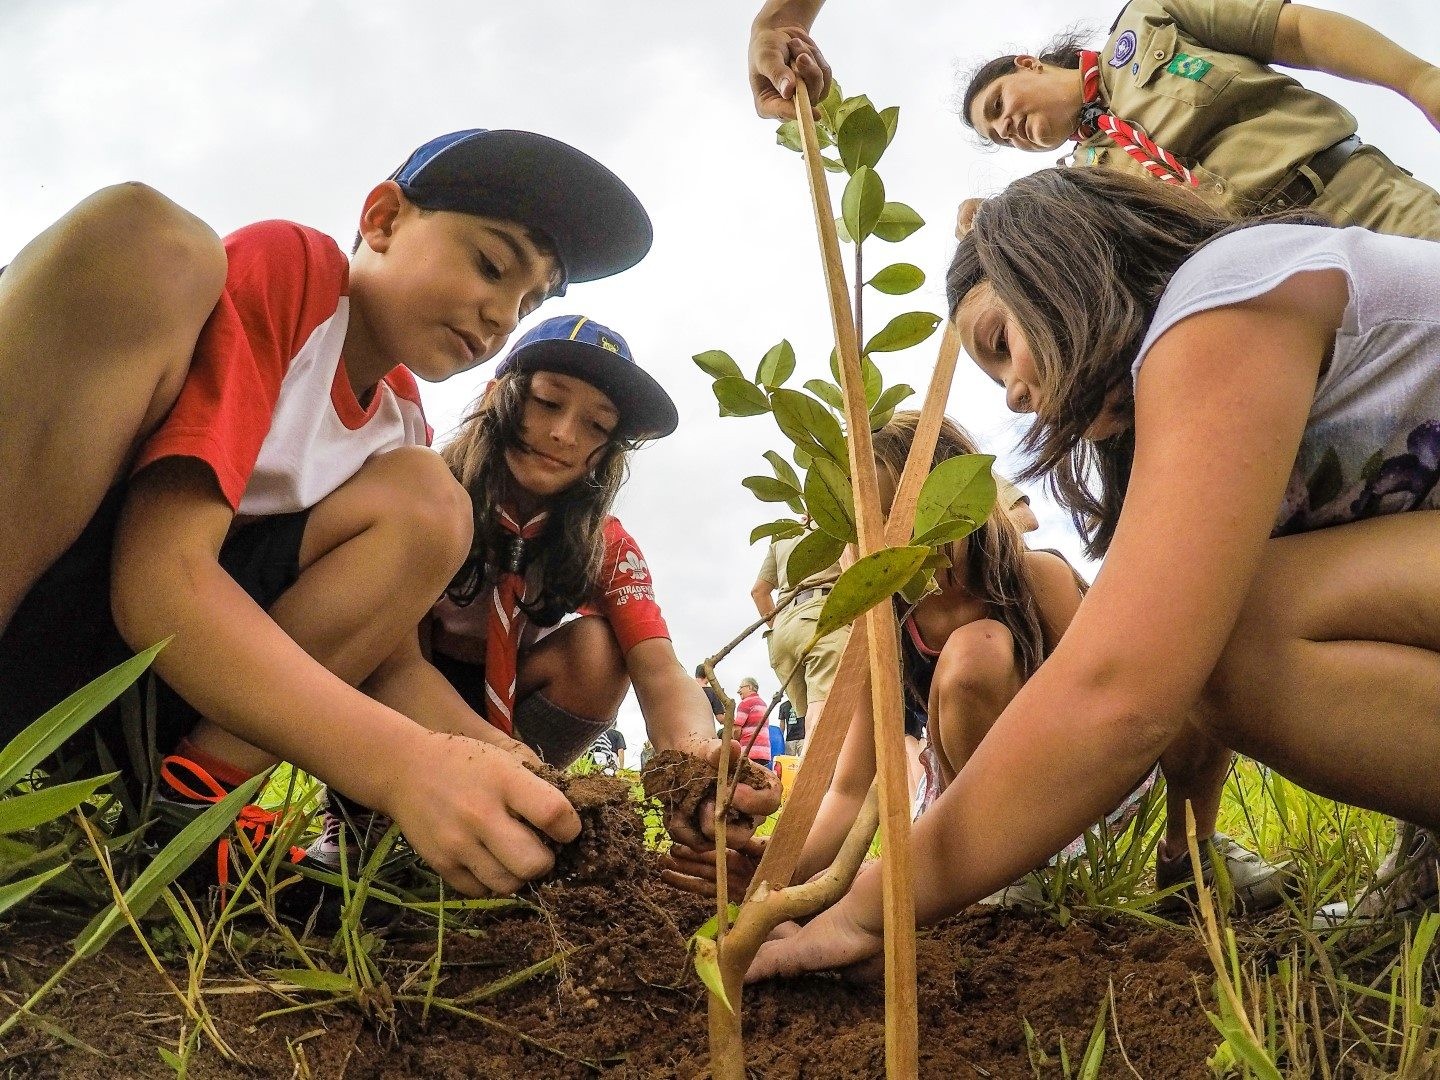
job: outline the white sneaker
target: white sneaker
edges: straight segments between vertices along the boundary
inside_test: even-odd
[[[1312,929],[1322,930],[1369,925],[1390,918],[1403,918],[1438,909],[1440,898],[1440,839],[1434,831],[1403,823],[1390,850],[1377,875],[1375,885],[1354,901],[1344,900],[1324,905],[1317,910],[1312,921]]]

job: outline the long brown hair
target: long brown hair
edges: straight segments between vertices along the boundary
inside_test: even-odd
[[[1015,71],[1015,63],[1021,54],[1010,53],[987,61],[972,70],[965,78],[965,84],[960,97],[959,109],[962,122],[973,130],[970,114],[974,100],[996,80]],[[1085,48],[1090,35],[1086,28],[1076,25],[1063,31],[1042,48],[1036,57],[1041,62],[1055,67],[1079,69],[1080,65],[1080,51]]]
[[[1021,445],[1031,460],[1019,478],[1028,481],[1047,474],[1058,501],[1069,510],[1092,558],[1103,556],[1113,537],[1134,457],[1132,365],[1166,287],[1179,267],[1203,246],[1229,231],[1268,222],[1328,225],[1322,215],[1293,211],[1239,222],[1189,189],[1103,168],[1050,168],[1020,179],[979,207],[970,230],[958,245],[946,279],[951,318],[971,290],[987,282],[1019,323],[1033,353],[1042,388],[1037,414]],[[1107,410],[1123,422],[1120,434],[1090,443],[1084,435]]]
[[[474,404],[457,433],[440,451],[454,475],[471,496],[475,532],[470,555],[446,592],[458,604],[467,604],[496,581],[499,562],[511,536],[500,524],[498,510],[514,498],[514,480],[504,456],[507,449],[519,445],[521,420],[531,384],[530,372],[514,372],[497,377]],[[639,444],[634,440],[614,436],[596,452],[594,466],[584,478],[549,501],[550,518],[534,549],[541,587],[538,595],[521,605],[529,619],[540,626],[554,625],[563,616],[596,599],[603,589],[604,529],[615,499],[626,478],[628,453]]]
[[[997,507],[980,529],[944,549],[952,567],[943,572],[949,587],[963,587],[984,603],[992,616],[1010,629],[1017,663],[1025,679],[1043,662],[1045,649],[1042,625],[1019,531],[1005,510]],[[897,486],[914,441],[920,413],[908,410],[896,412],[890,421],[872,436],[877,467],[889,477],[892,487]],[[942,421],[930,468],[957,456],[980,453],[971,435],[947,416]]]

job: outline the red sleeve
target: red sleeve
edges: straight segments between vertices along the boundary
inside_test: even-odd
[[[634,540],[617,519],[611,517],[605,528],[606,554],[602,580],[606,582],[605,591],[595,607],[606,619],[615,633],[623,655],[645,639],[671,637],[657,601],[648,565]]]
[[[212,467],[225,497],[237,509],[269,428],[284,376],[293,358],[317,328],[331,318],[348,286],[348,263],[334,240],[314,230],[285,221],[266,221],[240,229],[224,240],[229,264],[224,292],[201,332],[187,377],[172,412],[143,446],[134,467],[135,472],[162,458],[177,456],[197,457]]]

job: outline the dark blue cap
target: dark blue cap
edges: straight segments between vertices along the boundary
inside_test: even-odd
[[[638,198],[617,176],[599,162],[564,142],[528,131],[476,128],[445,134],[422,145],[391,175],[412,202],[425,209],[458,211],[503,219],[540,231],[554,243],[562,270],[561,294],[565,282],[593,280],[610,276],[634,265],[649,251],[653,235],[650,221]]]
[[[523,334],[497,369],[497,377],[510,372],[551,371],[576,377],[596,387],[609,397],[619,413],[621,432],[629,437],[658,438],[672,433],[678,425],[678,413],[672,400],[662,386],[636,363],[627,342],[620,335],[582,315],[550,318]]]

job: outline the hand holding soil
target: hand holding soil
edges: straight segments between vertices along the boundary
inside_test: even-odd
[[[667,828],[673,839],[688,848],[700,851],[714,851],[714,800],[716,791],[721,739],[704,742],[697,754],[674,751],[661,751],[642,769],[642,781],[647,795],[662,803]],[[727,817],[727,825],[737,828],[737,833],[729,838],[732,846],[749,839],[757,825],[779,806],[779,783],[774,775],[741,755],[739,745],[732,742],[731,755],[732,768],[740,768],[740,776]]]
[[[417,755],[394,788],[393,805],[380,808],[394,818],[414,850],[452,887],[463,895],[477,897],[508,894],[549,871],[555,858],[543,838],[565,843],[579,835],[582,822],[562,794],[533,774],[516,756],[502,748],[457,735],[428,734],[424,737],[427,753]]]

